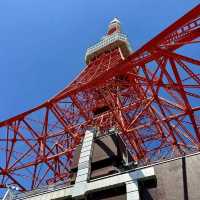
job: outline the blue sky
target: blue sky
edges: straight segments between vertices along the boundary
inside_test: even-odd
[[[197,0],[168,0],[164,1],[156,0],[102,0],[100,1],[90,0],[0,0],[0,80],[0,89],[1,93],[0,102],[0,120],[3,120],[33,107],[51,97],[60,90],[66,86],[79,72],[84,66],[84,59],[86,48],[97,42],[106,32],[108,23],[117,15],[120,19],[122,24],[123,32],[127,34],[132,45],[133,49],[137,49],[173,22],[200,2]]]

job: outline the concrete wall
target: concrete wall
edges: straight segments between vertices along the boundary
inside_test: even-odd
[[[157,180],[157,186],[154,188],[149,188],[145,187],[141,182],[140,186],[142,187],[140,192],[143,200],[196,200],[200,200],[200,155],[199,155],[188,156],[190,157],[183,158],[165,163],[154,166],[155,173]]]

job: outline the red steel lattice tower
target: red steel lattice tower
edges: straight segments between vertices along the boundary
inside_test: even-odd
[[[0,154],[2,155],[0,163],[0,187],[3,188],[10,184],[16,185],[23,191],[39,187],[45,184],[50,184],[59,181],[67,181],[70,176],[70,167],[73,161],[74,150],[82,141],[86,129],[95,128],[101,134],[106,134],[111,130],[116,130],[126,144],[134,160],[140,165],[145,165],[150,163],[199,151],[200,147],[200,64],[199,58],[194,58],[191,54],[198,47],[200,32],[200,4],[136,51],[132,53],[127,37],[120,31],[120,22],[116,17],[110,24],[107,33],[100,42],[87,50],[85,59],[87,65],[77,78],[68,86],[51,99],[32,109],[7,120],[0,122]]]

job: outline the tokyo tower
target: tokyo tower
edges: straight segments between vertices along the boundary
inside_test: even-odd
[[[52,98],[38,106],[4,121],[0,122],[0,188],[5,188],[9,185],[17,185],[21,191],[25,191],[56,183],[61,181],[65,183],[73,178],[72,166],[75,161],[75,150],[81,146],[85,133],[89,130],[93,130],[97,138],[114,132],[121,138],[127,149],[133,163],[138,166],[145,166],[153,163],[194,153],[200,151],[200,60],[191,55],[191,49],[195,49],[200,41],[200,5],[197,6],[160,33],[138,50],[132,50],[127,37],[121,30],[121,22],[116,17],[111,21],[106,34],[99,42],[87,49],[85,57],[86,66],[76,78],[66,87]]]

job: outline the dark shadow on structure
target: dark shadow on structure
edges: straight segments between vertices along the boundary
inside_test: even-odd
[[[188,193],[188,188],[187,177],[186,164],[186,160],[184,156],[182,159],[182,166],[183,178],[183,182],[184,196],[184,200],[189,200]]]
[[[128,199],[126,197],[126,189],[125,185],[120,185],[122,186],[117,186],[105,189],[99,191],[95,191],[88,194],[87,196],[87,200],[124,200]]]
[[[143,188],[141,192],[140,193],[141,200],[153,200],[153,199],[147,188]]]
[[[102,147],[101,148],[108,156],[109,157],[115,157],[115,155],[113,151],[103,142],[101,140],[97,140],[94,142],[98,145],[100,146],[98,147]]]
[[[156,188],[157,186],[157,179],[155,178],[152,178],[148,179],[145,180],[144,178],[142,181],[142,179],[138,181],[139,191],[141,200],[154,200],[149,190],[152,188]]]

